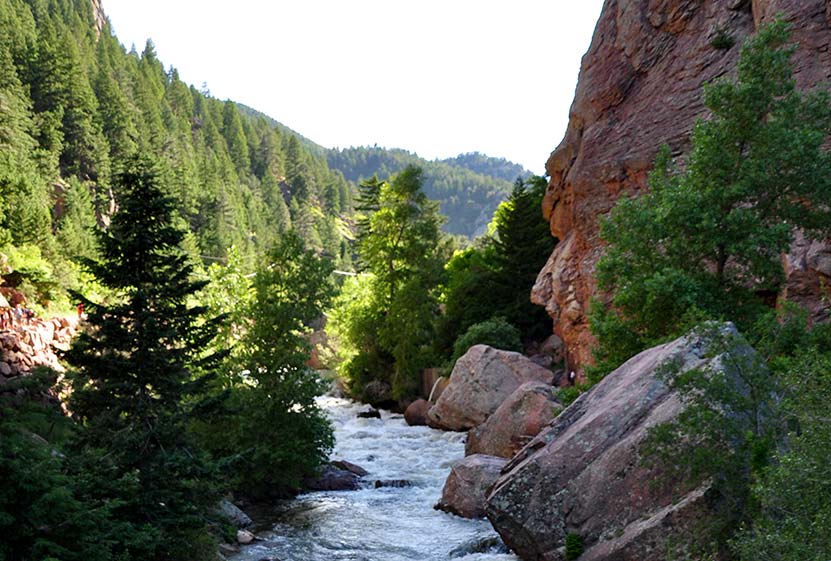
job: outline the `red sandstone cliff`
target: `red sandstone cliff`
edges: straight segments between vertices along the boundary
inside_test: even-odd
[[[666,142],[679,155],[688,150],[688,137],[697,118],[705,114],[700,92],[704,84],[733,71],[743,38],[780,13],[793,25],[792,40],[800,45],[793,59],[798,87],[806,90],[831,83],[831,1],[819,0],[606,0],[588,53],[584,56],[565,138],[549,158],[546,169],[551,178],[543,204],[543,214],[550,223],[552,234],[561,240],[538,277],[531,296],[533,302],[544,306],[555,321],[555,332],[565,341],[571,366],[588,363],[592,341],[587,324],[588,301],[595,290],[593,270],[603,250],[598,235],[598,216],[608,212],[619,195],[643,189],[657,149]],[[788,278],[785,296],[808,306],[816,318],[826,317],[830,310],[826,298],[831,282],[831,246],[799,238],[784,260]],[[736,41],[730,49],[718,49],[710,44],[720,30]]]

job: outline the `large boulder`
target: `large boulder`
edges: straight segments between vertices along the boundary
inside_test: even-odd
[[[428,422],[432,427],[446,430],[463,431],[478,426],[494,413],[501,403],[523,383],[531,381],[537,381],[551,385],[553,381],[553,373],[531,361],[520,353],[500,350],[484,345],[474,345],[467,353],[457,360],[450,377],[448,386],[428,413]]]
[[[556,417],[563,408],[555,396],[555,389],[550,385],[540,382],[527,382],[515,390],[484,423],[470,430],[465,449],[465,455],[481,454],[510,458]]]
[[[441,394],[445,391],[449,384],[449,377],[443,376],[437,379],[434,384],[428,396],[428,400],[431,404],[435,404],[437,400],[441,397]]]
[[[723,372],[724,356],[710,356],[705,338],[692,334],[643,352],[625,363],[566,409],[508,463],[488,498],[486,509],[488,518],[508,546],[524,559],[562,561],[566,534],[579,534],[586,550],[580,560],[605,561],[663,561],[669,543],[687,535],[707,513],[707,487],[662,476],[660,466],[641,461],[640,450],[650,428],[676,418],[684,406],[680,397],[665,384],[666,363],[678,367],[677,373],[698,369]],[[744,344],[728,352],[750,356],[753,351]],[[735,335],[735,329],[728,325],[723,331]]]
[[[503,458],[477,454],[468,456],[454,464],[444,486],[441,499],[435,506],[436,509],[451,513],[466,518],[482,518],[485,514],[485,501],[490,488],[499,476],[501,470],[508,461]]]

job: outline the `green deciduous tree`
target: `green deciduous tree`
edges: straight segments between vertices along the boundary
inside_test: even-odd
[[[809,333],[795,321],[779,323],[773,339],[786,344],[787,352],[777,347],[773,370],[780,379],[787,384],[781,405],[781,416],[789,430],[771,460],[771,465],[761,473],[752,490],[757,507],[751,524],[745,526],[731,544],[742,561],[823,561],[831,550],[831,465],[828,460],[831,455],[831,360],[828,325],[818,326]]]
[[[296,232],[290,231],[283,236],[267,254],[254,279],[250,296],[225,304],[244,310],[235,329],[240,335],[240,344],[229,362],[230,371],[222,386],[231,391],[225,409],[196,429],[213,453],[230,464],[232,483],[248,495],[265,496],[298,487],[302,479],[325,461],[333,443],[329,422],[315,400],[324,389],[314,372],[306,366],[311,348],[307,338],[312,322],[320,319],[333,294],[331,280],[332,264],[304,247],[302,240]],[[216,433],[223,433],[225,437],[217,442]]]
[[[370,213],[360,224],[358,251],[362,265],[370,276],[362,283],[370,289],[355,316],[336,314],[352,325],[338,328],[351,339],[346,344],[360,350],[341,367],[359,394],[362,386],[373,380],[391,383],[393,397],[400,398],[412,394],[416,391],[420,369],[430,365],[435,322],[438,312],[437,288],[442,278],[442,264],[448,251],[439,231],[442,219],[435,203],[429,200],[421,189],[421,169],[410,166],[387,182],[370,181],[364,183],[360,205]],[[342,302],[346,306],[353,307],[354,303]]]

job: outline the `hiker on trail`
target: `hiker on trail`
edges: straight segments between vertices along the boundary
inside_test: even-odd
[[[15,306],[14,311],[14,323],[17,325],[22,325],[23,315],[23,310],[18,302]]]
[[[83,318],[82,317],[84,312],[84,304],[83,302],[79,302],[76,307],[79,320]]]

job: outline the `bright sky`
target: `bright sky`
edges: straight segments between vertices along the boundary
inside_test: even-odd
[[[404,148],[431,160],[476,151],[518,162],[536,174],[543,174],[545,160],[564,135],[582,56],[587,51],[603,0],[387,0],[237,0],[231,3],[212,0],[104,0],[103,6],[122,44],[142,50],[147,38],[152,38],[161,61],[178,69],[182,79],[199,87],[205,82],[214,97],[241,102],[263,112],[325,147],[343,147],[369,145]]]

